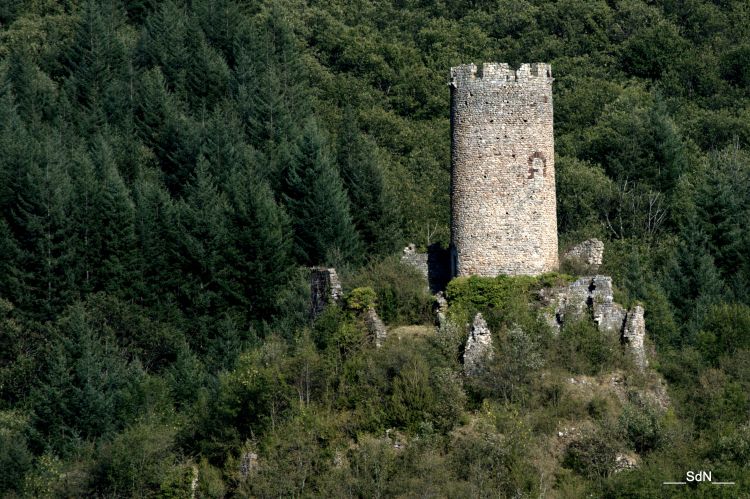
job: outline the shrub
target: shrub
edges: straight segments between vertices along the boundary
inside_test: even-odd
[[[347,296],[346,301],[348,308],[355,311],[362,311],[375,306],[377,296],[374,290],[370,287],[357,287]]]
[[[601,431],[597,431],[578,440],[571,442],[566,450],[563,461],[563,465],[590,479],[603,478],[609,476],[615,466],[618,445],[616,440]]]
[[[6,493],[12,496],[12,492],[18,490],[23,481],[24,476],[31,467],[33,457],[27,446],[26,439],[22,433],[27,430],[28,418],[13,411],[0,412],[0,470],[0,495],[6,498]]]
[[[566,324],[563,328],[558,339],[554,360],[573,373],[595,375],[606,369],[611,369],[619,351],[619,345],[617,339],[613,335],[601,332],[592,321],[586,319]]]
[[[532,305],[537,291],[541,289],[564,284],[573,279],[569,276],[555,273],[549,273],[541,276],[508,276],[502,275],[492,278],[475,276],[454,278],[447,286],[446,296],[450,304],[450,315],[458,323],[469,322],[478,311],[483,313],[491,329],[498,330],[503,326],[510,327],[516,323],[526,331],[539,330],[537,314],[533,313]]]
[[[380,316],[386,323],[397,324],[414,324],[432,322],[432,304],[433,300],[429,292],[424,275],[414,268],[404,264],[396,257],[390,257],[385,259],[371,263],[348,279],[348,284],[358,287],[369,287],[373,289],[376,295],[376,307]]]
[[[628,404],[624,409],[619,419],[619,425],[623,430],[629,442],[638,453],[643,453],[650,452],[658,448],[665,441],[666,435],[661,412],[651,404]]]

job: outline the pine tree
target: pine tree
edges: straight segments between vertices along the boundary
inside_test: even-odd
[[[21,47],[11,52],[8,58],[7,79],[9,90],[13,92],[20,114],[24,116],[24,121],[32,123],[43,119],[53,120],[57,96],[57,87],[50,77],[42,71],[34,62],[27,48]]]
[[[274,311],[281,290],[288,282],[293,262],[291,257],[292,235],[288,217],[282,208],[278,206],[268,185],[258,177],[250,165],[246,165],[233,171],[227,185],[227,190],[231,207],[229,218],[229,232],[231,239],[226,252],[226,261],[231,273],[226,276],[225,289],[230,290],[236,303],[242,304],[252,318],[268,318]]]
[[[275,4],[268,10],[264,10],[253,18],[246,46],[238,51],[237,62],[232,85],[240,116],[246,130],[250,144],[264,155],[263,164],[267,165],[262,173],[274,191],[278,193],[283,182],[283,172],[294,156],[294,150],[301,134],[301,124],[312,114],[309,78],[301,57],[302,49],[295,37],[285,13]]]
[[[126,17],[118,2],[103,2],[88,0],[82,8],[82,14],[73,43],[67,55],[66,64],[68,75],[65,85],[70,101],[84,107],[85,113],[75,113],[80,117],[84,132],[89,132],[105,123],[119,123],[128,116],[131,105],[131,94],[130,90],[132,74],[126,48],[118,35],[118,31],[125,25]]]
[[[353,220],[370,253],[385,254],[394,251],[401,240],[398,214],[395,200],[387,188],[381,166],[378,161],[378,150],[359,130],[354,109],[346,108],[338,141],[338,162],[343,182],[351,203]]]
[[[74,279],[77,287],[82,295],[92,292],[95,288],[95,276],[98,272],[102,241],[97,231],[98,225],[97,199],[100,194],[100,184],[97,177],[95,167],[87,148],[82,144],[73,150],[70,165],[70,171],[73,189],[72,190],[71,217],[76,242],[75,246]]]
[[[96,224],[101,251],[99,258],[96,282],[97,288],[121,297],[127,297],[130,293],[132,284],[137,281],[135,219],[135,209],[128,189],[125,185],[118,171],[110,146],[103,137],[99,137],[94,145],[93,158],[97,166],[100,188],[95,206],[97,215]]]
[[[164,175],[164,182],[172,194],[179,194],[188,181],[195,166],[200,144],[200,135],[198,126],[186,115],[183,104],[167,89],[165,78],[160,69],[156,68],[143,74],[138,90],[134,120],[136,133],[153,152]]]
[[[719,302],[726,297],[726,287],[707,248],[707,237],[700,229],[695,218],[691,217],[682,232],[683,238],[677,250],[675,258],[668,272],[668,282],[666,289],[672,302],[676,309],[676,316],[689,340],[693,340],[695,335],[700,329],[710,306]]]
[[[332,161],[323,133],[314,120],[310,120],[306,125],[295,155],[286,171],[284,189],[284,199],[292,219],[295,241],[295,251],[299,262],[309,264],[331,264],[356,261],[361,258],[361,244],[353,224],[348,200],[340,177]]]
[[[27,312],[42,317],[50,318],[65,305],[71,302],[75,295],[73,264],[75,256],[72,237],[73,229],[70,218],[71,182],[65,167],[67,159],[58,137],[48,137],[37,150],[25,166],[26,170],[21,172],[16,199],[11,209],[11,225],[22,252],[21,266],[24,276],[23,289],[19,304]]]
[[[227,246],[229,238],[226,223],[227,199],[219,190],[209,172],[209,163],[201,157],[191,181],[186,188],[184,197],[175,204],[178,230],[174,256],[182,273],[178,291],[184,310],[190,315],[212,314],[224,309],[226,304],[219,281],[225,276],[228,270],[222,256]]]
[[[136,181],[133,195],[135,206],[135,225],[138,253],[139,276],[140,280],[137,284],[140,304],[161,311],[168,309],[170,304],[174,302],[180,279],[182,278],[176,258],[179,253],[177,246],[176,209],[171,198],[155,172],[144,171]]]

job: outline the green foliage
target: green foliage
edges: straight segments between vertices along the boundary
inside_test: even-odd
[[[315,121],[311,120],[306,124],[295,153],[285,173],[284,192],[285,203],[291,215],[296,244],[298,262],[306,264],[337,264],[360,259],[360,242],[354,227],[350,211],[350,204],[340,177],[330,156],[326,139]]]
[[[169,491],[168,497],[178,497],[188,493],[191,475],[173,469],[177,457],[172,451],[175,431],[173,427],[160,424],[141,423],[130,428],[119,434],[101,449],[95,473],[96,487],[100,493],[119,493],[134,497],[154,495],[165,486]]]
[[[704,461],[723,475],[745,480],[750,351],[747,336],[750,299],[749,38],[750,11],[743,1],[596,1],[346,2],[130,1],[0,1],[0,495],[37,497],[122,496],[186,497],[197,468],[199,496],[489,496],[632,497],[653,495],[662,481]],[[643,304],[656,367],[667,378],[672,407],[666,414],[629,402],[623,411],[610,395],[583,399],[564,382],[572,373],[595,375],[621,368],[629,385],[644,382],[618,344],[587,321],[566,325],[555,340],[539,317],[538,291],[568,282],[565,276],[454,280],[449,287],[450,319],[432,334],[433,302],[423,277],[392,254],[409,240],[422,247],[449,241],[450,154],[447,69],[459,63],[499,60],[514,64],[542,60],[553,65],[559,238],[563,248],[593,236],[606,241],[604,272],[618,284],[617,302]],[[330,306],[311,326],[306,264],[335,264],[350,293],[350,310]],[[496,352],[484,378],[464,379],[459,372],[466,323],[481,310],[494,333]],[[561,420],[622,426],[622,436],[595,431],[567,448],[563,469],[542,450]],[[420,328],[401,328],[378,350],[369,339],[359,311],[373,304],[389,326],[420,324]],[[639,471],[610,474],[612,452],[628,446],[644,454]],[[240,476],[237,456],[250,449],[260,455],[255,475]]]
[[[557,346],[552,361],[574,373],[585,374],[597,374],[606,369],[611,369],[617,362],[621,355],[618,340],[614,335],[599,331],[596,325],[592,321],[584,319],[576,322],[566,323],[556,341]]]
[[[395,256],[371,262],[349,278],[352,285],[358,287],[371,287],[377,294],[376,307],[380,317],[388,324],[410,324],[423,323],[431,320],[432,298],[429,293],[424,275],[414,268],[403,263]]]
[[[27,442],[24,434],[28,426],[28,416],[12,411],[0,412],[0,465],[4,471],[0,479],[0,493],[7,495],[14,493],[20,493],[24,476],[31,468],[33,457],[27,446]]]
[[[468,482],[469,488],[474,494],[503,495],[519,492],[532,495],[538,492],[538,482],[530,478],[537,472],[526,459],[529,442],[528,431],[517,417],[511,419],[509,427],[503,429],[502,434],[495,432],[493,427],[502,421],[503,413],[497,414],[490,410],[475,426],[455,432],[450,445],[453,450],[451,457],[452,464],[458,476]]]
[[[500,340],[492,359],[488,362],[485,370],[473,386],[485,397],[496,398],[508,402],[517,403],[525,401],[529,397],[531,379],[545,364],[539,339],[515,326],[508,330],[504,330],[498,335]]]
[[[360,287],[353,289],[346,299],[347,307],[355,311],[363,311],[375,306],[377,296],[374,290],[370,287]]]
[[[626,438],[631,446],[640,454],[644,454],[655,450],[666,443],[667,437],[664,421],[664,416],[660,410],[652,404],[646,403],[639,404],[629,404],[624,407],[619,419],[618,426],[623,428]]]
[[[568,445],[563,460],[563,465],[592,480],[606,478],[613,471],[616,455],[619,445],[613,437],[603,430],[599,430],[589,435],[586,435]]]
[[[747,349],[750,345],[750,340],[747,333],[750,329],[750,307],[740,304],[723,304],[714,306],[710,309],[703,324],[703,331],[698,334],[698,347],[707,362],[715,365],[723,355],[730,357],[740,349]]]
[[[484,313],[491,328],[496,330],[502,325],[510,328],[516,324],[535,334],[541,334],[545,328],[539,323],[537,314],[532,313],[536,294],[540,289],[559,286],[572,281],[571,277],[563,274],[549,273],[537,277],[527,276],[510,276],[500,275],[494,278],[489,278],[476,276],[455,278],[448,284],[445,294],[451,305],[449,312],[457,323],[471,321],[478,311]]]

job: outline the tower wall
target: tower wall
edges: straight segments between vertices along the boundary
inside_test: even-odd
[[[506,64],[485,63],[480,69],[472,64],[451,68],[451,126],[452,130],[451,221],[452,252],[454,275],[534,275],[558,269],[553,127],[552,84],[551,67],[547,64],[524,64],[517,70],[513,70]]]

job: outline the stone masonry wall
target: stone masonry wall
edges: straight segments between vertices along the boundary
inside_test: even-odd
[[[311,267],[310,272],[311,300],[310,307],[310,315],[313,319],[320,315],[328,304],[334,303],[338,303],[342,296],[342,287],[335,268],[317,267]]]
[[[485,63],[480,69],[472,64],[451,68],[451,125],[452,129],[451,228],[454,274],[458,276],[471,275],[495,276],[499,274],[517,275],[522,274],[534,275],[558,269],[558,243],[557,238],[551,67],[547,64],[524,64],[517,70],[513,70],[506,64]]]

